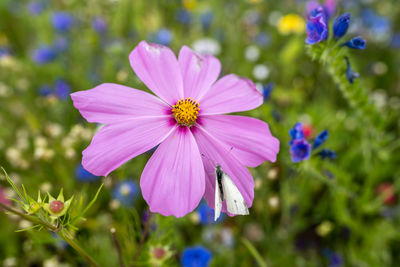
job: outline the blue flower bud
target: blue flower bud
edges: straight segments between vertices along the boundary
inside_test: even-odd
[[[63,12],[54,12],[51,17],[52,24],[55,30],[62,33],[67,32],[68,32],[74,23],[74,19],[75,20],[73,16],[67,13]]]
[[[337,156],[336,152],[332,150],[328,149],[324,149],[326,148],[322,149],[318,154],[322,159],[335,159]]]
[[[346,13],[335,19],[333,27],[334,37],[338,39],[345,35],[348,29],[350,21],[350,14],[348,13]]]
[[[301,123],[296,123],[293,128],[289,132],[290,135],[293,140],[300,139],[304,138],[303,127]]]
[[[357,49],[365,49],[366,47],[366,41],[359,36],[358,36],[343,44],[344,45],[350,48]]]
[[[327,140],[329,133],[327,130],[325,130],[319,134],[316,138],[313,145],[313,149],[315,149],[319,147]]]
[[[52,61],[57,57],[57,54],[54,48],[50,46],[41,46],[34,50],[34,51],[32,55],[32,58],[34,62],[40,65],[42,65]]]
[[[351,68],[350,62],[348,58],[349,57],[345,57],[346,63],[347,64],[346,75],[347,80],[352,84],[355,81],[353,80],[359,77],[359,73],[354,72]]]

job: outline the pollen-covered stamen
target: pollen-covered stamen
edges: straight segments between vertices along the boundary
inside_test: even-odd
[[[178,124],[188,126],[192,125],[196,122],[197,116],[199,112],[199,105],[196,101],[191,99],[191,98],[180,99],[173,107],[172,112]]]

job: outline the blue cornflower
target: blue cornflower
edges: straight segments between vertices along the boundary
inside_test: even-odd
[[[190,24],[192,20],[192,16],[191,16],[190,12],[184,9],[179,9],[176,16],[177,20],[181,23],[185,25],[189,25]]]
[[[346,77],[348,81],[352,84],[355,81],[353,80],[359,77],[359,73],[354,72],[351,67],[350,62],[348,58],[349,57],[345,57],[346,62],[347,66],[346,71]]]
[[[272,83],[269,83],[263,87],[263,93],[262,91],[264,100],[265,101],[269,100],[271,93],[275,85],[271,82]]]
[[[366,47],[366,41],[359,36],[358,36],[343,44],[345,46],[346,46],[350,48],[357,49],[365,49]]]
[[[337,156],[336,152],[332,150],[324,148],[325,149],[323,149],[317,154],[323,159],[335,159]]]
[[[51,21],[53,26],[55,30],[62,33],[67,32],[68,32],[73,25],[74,23],[74,18],[72,15],[65,12],[54,12],[51,17]]]
[[[69,84],[65,81],[61,79],[58,79],[55,83],[54,92],[55,96],[61,100],[65,100],[69,99],[69,95],[71,91],[71,88]]]
[[[207,204],[203,202],[203,203],[200,204],[196,211],[199,216],[199,220],[200,224],[205,225],[211,224],[215,223],[220,222],[224,219],[224,214],[221,214],[217,221],[214,221],[214,210],[210,208]]]
[[[208,30],[211,25],[212,22],[214,18],[214,15],[212,11],[207,11],[201,15],[201,22],[203,30]]]
[[[34,50],[32,56],[33,61],[38,64],[41,65],[48,63],[55,60],[57,56],[57,54],[54,48],[50,46],[44,45],[43,45]]]
[[[76,179],[80,182],[92,182],[96,181],[100,179],[100,176],[97,176],[92,174],[85,169],[83,167],[80,163],[75,169],[75,175]]]
[[[299,139],[303,139],[304,137],[303,127],[301,123],[296,123],[293,128],[294,129],[289,130],[289,133],[292,139],[292,141],[295,140]]]
[[[339,38],[340,38],[344,35],[345,35],[348,29],[350,21],[350,14],[348,13],[346,13],[335,19],[333,27],[334,37],[338,39]]]
[[[311,148],[315,149],[319,147],[327,140],[329,133],[327,130],[325,130],[319,134],[315,139],[313,145],[313,147]]]
[[[328,30],[327,15],[326,15],[324,10],[320,8],[317,8],[311,12],[311,16],[308,19],[306,26],[306,31],[307,35],[306,42],[308,44],[313,44],[326,40],[328,37]]]
[[[113,198],[117,200],[121,203],[126,206],[131,206],[135,203],[134,202],[137,197],[139,192],[137,184],[134,181],[130,180],[126,180],[121,182],[114,188],[113,193]]]
[[[40,14],[45,10],[46,6],[46,5],[45,1],[41,0],[37,1],[33,1],[28,4],[28,10],[31,14],[35,15],[39,15]]]
[[[290,144],[290,152],[292,161],[296,163],[302,161],[309,159],[311,154],[311,146],[307,141],[305,138],[301,139],[292,140]]]
[[[173,33],[169,30],[165,28],[159,29],[155,36],[156,42],[162,45],[168,46],[172,41],[173,39]]]
[[[108,27],[106,21],[101,17],[94,17],[92,21],[92,26],[95,31],[100,34],[102,34],[106,32]]]
[[[209,266],[209,261],[211,260],[212,256],[211,252],[209,250],[202,246],[196,246],[194,247],[189,247],[184,250],[183,253],[181,261],[181,265],[184,267],[204,267]]]

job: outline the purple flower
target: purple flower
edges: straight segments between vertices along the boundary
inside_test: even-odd
[[[293,128],[289,132],[290,135],[293,140],[291,141],[299,139],[303,139],[304,137],[303,127],[301,123],[296,123]]]
[[[311,16],[308,19],[306,26],[306,31],[307,35],[306,42],[308,44],[313,44],[326,40],[328,37],[328,28],[327,17],[325,13],[322,8],[318,8],[311,12]]]
[[[264,101],[265,101],[269,100],[271,93],[275,85],[271,82],[272,83],[269,83],[263,87],[263,91],[262,94],[263,92]]]
[[[192,16],[191,16],[190,12],[184,9],[179,9],[181,10],[178,10],[176,17],[178,21],[179,22],[185,25],[189,25],[190,24],[192,20]]]
[[[45,10],[46,6],[46,5],[45,1],[41,0],[37,1],[33,1],[28,4],[28,10],[31,14],[35,15],[39,15],[40,14]]]
[[[56,81],[54,89],[54,93],[58,99],[59,98],[61,100],[67,100],[71,91],[71,89],[70,85],[63,80],[61,79],[60,79]]]
[[[313,149],[315,149],[319,147],[327,140],[329,133],[327,130],[325,130],[319,134],[316,138],[313,144]]]
[[[39,90],[39,95],[44,96],[48,96],[52,94],[52,90],[51,86],[47,85],[44,85],[40,87]]]
[[[51,17],[51,21],[53,26],[56,31],[63,33],[68,32],[73,25],[74,23],[74,18],[72,15],[65,12],[54,12]]]
[[[9,48],[8,47],[0,46],[0,58],[2,58],[2,57],[11,55],[11,52]]]
[[[76,179],[80,182],[94,182],[100,179],[100,177],[92,174],[86,170],[85,170],[81,164],[80,164],[76,167],[75,171],[75,175]]]
[[[311,145],[303,138],[304,139],[300,139],[292,140],[290,146],[290,152],[292,161],[296,163],[302,161],[309,159],[311,152]]]
[[[108,27],[106,22],[103,18],[99,17],[95,17],[97,18],[93,18],[92,22],[92,26],[95,31],[100,34],[102,34],[106,32]]]
[[[354,72],[351,67],[350,62],[348,58],[349,57],[345,57],[346,63],[347,64],[346,75],[347,80],[352,84],[355,81],[353,80],[359,77],[359,73]]]
[[[350,21],[350,14],[348,13],[346,13],[335,19],[333,27],[334,37],[338,39],[339,38],[340,38],[344,35],[345,35],[348,29]]]
[[[366,41],[359,36],[358,36],[343,44],[343,45],[353,49],[360,49],[362,50],[366,48]]]
[[[165,28],[161,28],[155,35],[155,39],[156,43],[160,43],[158,44],[169,46],[173,39],[173,33],[169,30]]]
[[[57,53],[59,53],[63,52],[67,50],[69,46],[69,40],[64,36],[60,36],[54,41],[53,46]]]
[[[34,62],[40,65],[42,65],[50,62],[55,60],[57,56],[57,54],[54,48],[50,46],[44,45],[43,45],[34,50],[32,54],[32,58]]]
[[[212,256],[211,252],[209,250],[202,246],[196,246],[194,247],[189,247],[184,250],[183,253],[181,261],[181,265],[184,267],[205,267],[209,266],[209,261],[211,260]]]

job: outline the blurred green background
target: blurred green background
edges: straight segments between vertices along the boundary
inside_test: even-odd
[[[351,12],[352,20],[348,36],[362,35],[367,41],[367,50],[351,52],[352,66],[360,75],[359,81],[386,120],[379,129],[372,129],[346,101],[322,65],[312,61],[305,51],[305,18],[309,2],[300,0],[264,1],[156,0],[34,0],[0,0],[0,163],[17,185],[23,183],[33,197],[39,190],[57,195],[62,187],[67,198],[73,195],[91,199],[102,182],[106,185],[96,203],[90,210],[76,235],[84,248],[103,266],[118,266],[118,255],[109,228],[115,228],[125,263],[131,263],[139,246],[143,245],[137,258],[137,266],[154,266],[158,263],[155,248],[162,248],[165,253],[164,267],[183,265],[183,253],[187,248],[199,245],[208,250],[211,255],[209,266],[400,266],[400,210],[397,200],[400,185],[399,120],[400,98],[399,68],[400,64],[400,6],[397,0],[358,0],[336,1],[336,14]],[[86,122],[73,106],[68,93],[89,89],[104,82],[121,84],[140,89],[147,90],[130,68],[128,54],[142,40],[164,44],[178,52],[181,46],[188,45],[200,53],[214,54],[222,61],[223,73],[232,73],[251,78],[265,95],[265,102],[261,107],[245,114],[267,121],[272,132],[282,143],[276,164],[265,163],[251,171],[256,185],[254,202],[249,216],[225,217],[215,224],[210,220],[210,211],[203,202],[196,211],[181,219],[152,215],[148,234],[143,235],[147,206],[140,194],[138,184],[141,172],[152,153],[146,153],[128,162],[105,178],[94,177],[80,169],[81,152],[88,145],[98,126]],[[14,232],[31,225],[27,221],[0,213],[0,266],[86,266],[86,262],[62,241],[46,231]],[[297,121],[308,127],[310,140],[325,129],[330,132],[325,146],[337,153],[336,159],[323,159],[314,153],[308,161],[292,163],[289,151],[289,131]],[[10,203],[5,198],[15,197],[2,176],[0,182],[0,201]]]

